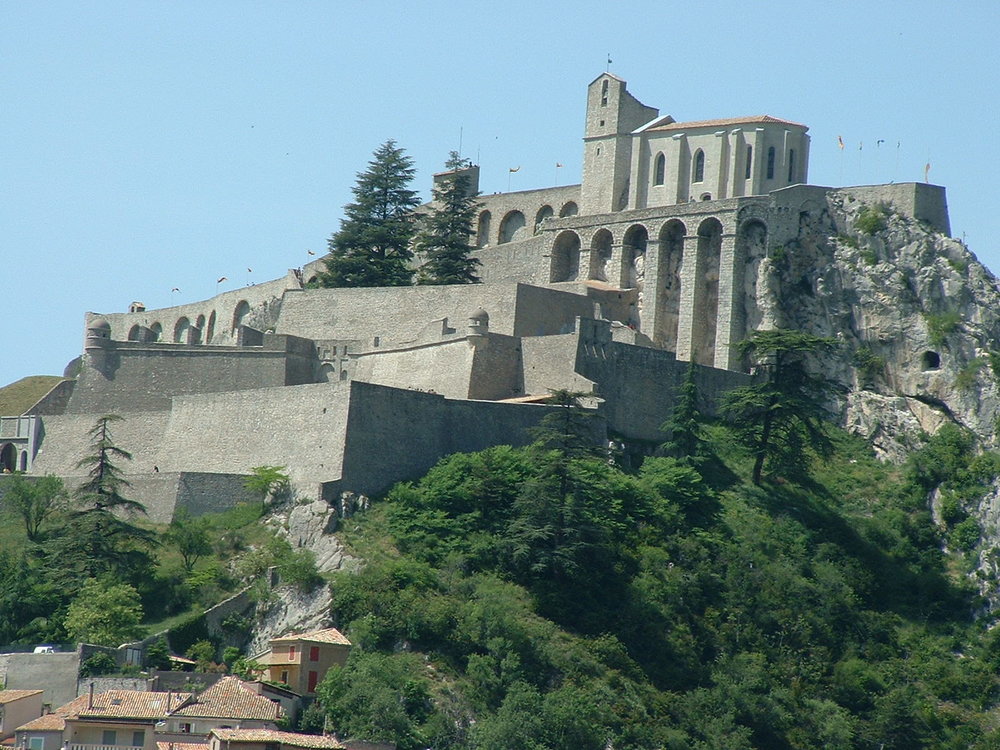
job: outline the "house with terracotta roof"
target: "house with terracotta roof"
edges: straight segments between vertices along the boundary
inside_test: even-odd
[[[277,729],[276,721],[284,715],[280,704],[256,692],[253,686],[234,676],[225,676],[213,685],[171,712],[165,719],[165,726],[157,730],[157,741],[194,742],[204,742],[211,731],[216,728],[239,729]]]
[[[277,702],[262,695],[251,685],[233,676],[226,676],[196,696],[191,692],[113,690],[95,694],[91,691],[56,709],[51,713],[19,726],[15,732],[15,750],[156,750],[157,742],[200,744],[203,750],[210,731],[215,728],[274,729],[284,711]]]
[[[347,746],[337,739],[332,737],[271,730],[227,729],[215,729],[210,734],[208,750],[346,750]]]
[[[268,650],[251,657],[263,666],[262,678],[285,684],[298,694],[305,696],[314,696],[317,686],[331,667],[345,665],[351,646],[350,641],[337,629],[330,628],[304,633],[294,633],[270,640]]]
[[[36,689],[8,690],[0,690],[0,740],[13,736],[17,727],[42,715],[43,701],[43,690]]]

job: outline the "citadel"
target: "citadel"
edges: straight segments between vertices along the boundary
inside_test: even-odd
[[[379,494],[399,480],[415,478],[448,453],[529,441],[527,431],[549,409],[541,403],[553,388],[592,393],[607,437],[640,454],[663,439],[660,430],[689,362],[696,363],[700,392],[707,402],[751,377],[735,346],[755,329],[779,327],[785,322],[765,272],[771,253],[806,241],[817,221],[834,222],[831,200],[891,206],[892,210],[947,235],[949,220],[943,187],[914,183],[831,189],[807,184],[809,139],[806,126],[766,115],[680,123],[635,99],[620,78],[606,72],[588,85],[581,184],[480,197],[475,237],[482,283],[473,285],[332,289],[309,288],[323,261],[289,271],[284,278],[224,293],[200,302],[150,311],[137,303],[126,313],[86,314],[83,356],[67,378],[23,414],[0,417],[0,468],[73,478],[96,418],[114,412],[125,419],[115,425],[115,442],[135,457],[125,468],[134,499],[145,503],[153,520],[168,521],[179,507],[196,515],[244,500],[243,479],[254,466],[285,465],[299,495],[336,501],[345,492]],[[478,190],[478,166],[465,170]]]

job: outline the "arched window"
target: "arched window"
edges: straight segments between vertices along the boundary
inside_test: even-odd
[[[521,238],[520,230],[526,226],[526,221],[523,213],[517,210],[513,210],[504,216],[501,222],[500,227],[498,243],[502,244]]]
[[[250,311],[250,307],[247,301],[239,302],[234,311],[232,329],[235,333],[243,323]]]
[[[129,331],[127,339],[130,341],[139,341],[142,335],[142,328],[138,325],[133,325]]]
[[[768,148],[767,157],[767,164],[766,179],[773,179],[775,172],[775,149],[773,146]]]
[[[656,156],[654,171],[653,185],[663,185],[665,181],[665,155],[661,153]]]
[[[745,179],[750,179],[752,174],[752,161],[753,149],[751,145],[748,145],[746,149],[745,177]]]
[[[182,317],[175,323],[173,341],[176,343],[188,343],[188,337],[190,330],[190,320],[186,317]]]
[[[216,322],[216,312],[214,309],[209,316],[208,327],[204,339],[206,344],[210,343],[214,335],[214,331]]]
[[[489,239],[491,223],[491,211],[485,210],[480,213],[478,220],[477,237],[477,247],[483,247],[489,244]]]
[[[547,205],[542,206],[536,214],[535,221],[535,232],[537,233],[544,221],[549,218],[554,216],[554,211],[552,207],[546,204]]]
[[[577,204],[573,201],[569,201],[563,205],[558,215],[562,218],[563,217],[576,216],[578,213],[578,208]]]
[[[152,341],[160,341],[162,337],[162,326],[159,322],[155,322],[150,326],[151,338]]]
[[[705,159],[705,154],[700,148],[696,153],[694,159],[693,182],[700,182],[704,181]]]
[[[550,270],[550,282],[574,281],[578,278],[581,246],[581,241],[578,235],[574,232],[568,230],[559,234],[553,245]]]
[[[791,183],[794,181],[795,173],[795,153],[794,149],[790,149],[788,156],[788,182]]]
[[[607,79],[602,82],[601,99],[601,106],[607,106],[608,102],[608,95],[609,83]]]

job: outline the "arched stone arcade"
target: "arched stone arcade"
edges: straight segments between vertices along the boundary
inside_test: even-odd
[[[656,344],[668,350],[676,352],[678,335],[682,285],[681,277],[684,254],[684,241],[687,231],[684,223],[676,219],[671,219],[662,226],[658,235],[656,287],[657,295],[651,337]]]
[[[526,223],[525,215],[520,210],[511,210],[503,218],[500,224],[498,239],[498,244],[504,244],[512,241],[516,239],[521,239]]]
[[[697,250],[694,280],[694,296],[691,349],[691,360],[702,365],[715,366],[716,335],[718,330],[719,298],[719,289],[723,227],[720,221],[714,217],[703,219],[697,231]]]
[[[605,282],[609,280],[608,276],[613,254],[613,235],[608,229],[602,228],[595,233],[591,241],[588,278]]]
[[[18,452],[13,443],[5,443],[0,446],[0,472],[9,473],[18,470],[18,461],[17,463]]]
[[[579,235],[575,232],[570,230],[563,230],[556,238],[553,244],[551,256],[550,277],[551,282],[575,281],[579,278],[581,242]]]

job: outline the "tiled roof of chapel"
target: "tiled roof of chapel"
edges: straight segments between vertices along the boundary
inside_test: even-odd
[[[276,642],[294,641],[298,640],[345,645],[352,645],[350,641],[336,628],[325,629],[303,633],[293,633],[277,638],[271,639],[271,643]]]
[[[707,120],[680,122],[672,122],[649,127],[647,131],[674,131],[706,127],[722,127],[749,124],[774,124],[787,125],[806,128],[804,124],[778,118],[765,114],[759,115],[742,117],[711,119]]]

